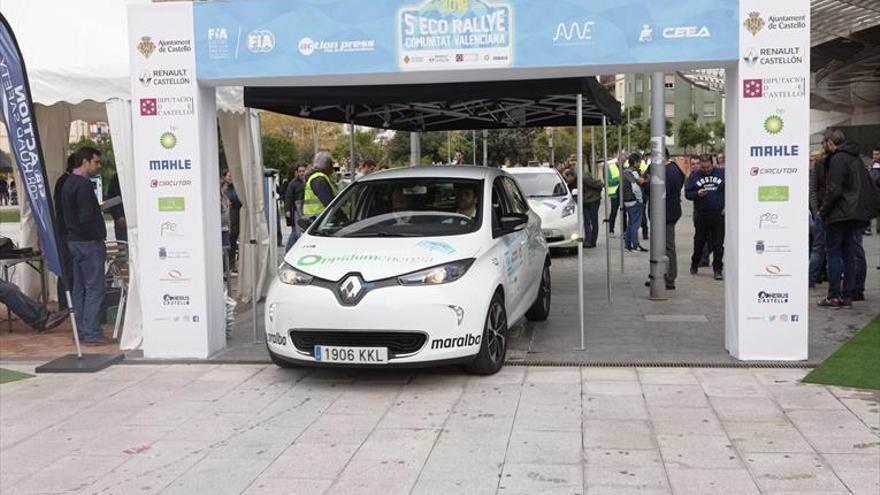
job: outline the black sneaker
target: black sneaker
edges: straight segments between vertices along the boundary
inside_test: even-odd
[[[722,272],[715,272],[714,275],[714,280],[719,281],[725,280],[724,279]]]
[[[638,245],[635,249],[641,252],[648,252],[649,250],[640,245]]]
[[[698,269],[697,265],[691,265],[690,269],[690,273],[693,275],[695,275],[698,273]]]
[[[860,293],[855,295],[851,298],[851,302],[861,301],[865,301],[865,298],[864,293]]]
[[[852,304],[853,300],[849,298],[843,298],[841,299],[840,300],[840,307],[844,309],[852,309],[853,305]]]
[[[666,290],[676,290],[676,286],[673,284],[667,283],[666,286]]]
[[[105,336],[101,335],[101,336],[94,337],[89,339],[83,339],[82,342],[83,344],[92,346],[107,345],[113,343],[113,340]]]

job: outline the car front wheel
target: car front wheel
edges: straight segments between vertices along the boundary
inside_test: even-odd
[[[474,374],[487,375],[494,374],[502,368],[506,354],[507,336],[507,317],[502,293],[497,291],[491,301],[484,326],[483,336],[480,350],[475,359],[466,367],[467,371]]]
[[[531,321],[544,321],[549,317],[551,302],[551,281],[550,266],[549,262],[545,262],[543,270],[540,284],[536,299],[531,307],[526,313],[526,318]]]

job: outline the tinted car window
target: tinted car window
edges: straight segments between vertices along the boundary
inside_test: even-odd
[[[399,179],[359,181],[346,188],[309,231],[311,235],[334,237],[421,237],[465,234],[479,230],[481,223],[483,181],[448,178],[409,178]]]

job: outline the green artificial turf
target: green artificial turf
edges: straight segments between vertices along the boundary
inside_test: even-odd
[[[20,220],[20,212],[17,210],[2,210],[0,213],[0,222],[5,223],[18,223]]]
[[[811,383],[880,390],[880,315],[864,328],[808,375],[803,381]]]
[[[20,380],[32,377],[32,375],[27,374],[3,368],[0,368],[0,384],[3,384]]]

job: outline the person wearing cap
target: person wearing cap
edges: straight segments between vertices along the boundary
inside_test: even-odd
[[[307,218],[312,218],[320,215],[333,199],[337,193],[335,182],[332,178],[334,174],[334,162],[330,153],[326,151],[322,151],[316,154],[311,170],[306,180],[303,203],[303,216]]]

